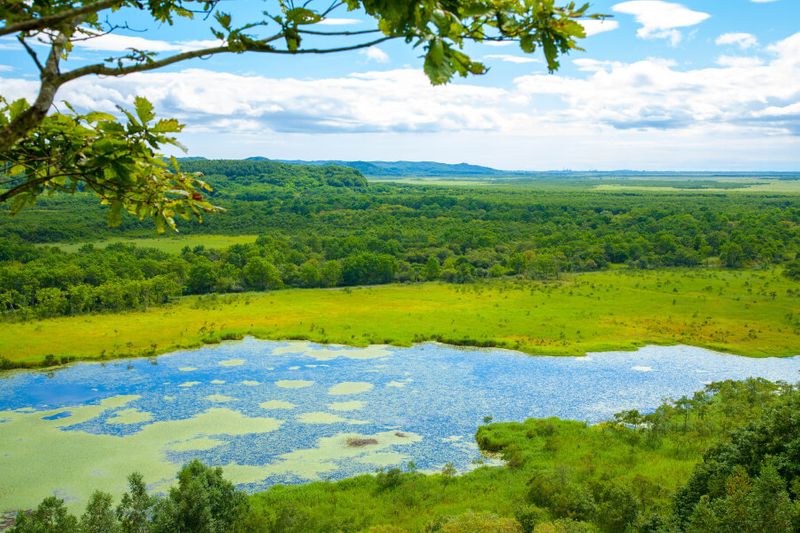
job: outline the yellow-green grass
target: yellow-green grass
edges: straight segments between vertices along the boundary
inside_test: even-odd
[[[215,297],[188,297],[169,305],[139,312],[68,317],[4,324],[0,334],[0,355],[18,363],[38,363],[48,354],[86,359],[149,355],[247,335],[268,339],[306,339],[319,342],[356,345],[381,344],[407,345],[432,339],[455,344],[504,347],[534,354],[577,355],[595,351],[628,350],[648,344],[688,344],[752,357],[800,355],[800,285],[783,277],[778,271],[740,271],[684,270],[648,271],[616,270],[576,275],[557,282],[500,282],[459,286],[437,283],[390,285],[349,289],[298,289]]]
[[[111,244],[119,243],[130,244],[140,247],[154,248],[169,253],[179,253],[185,246],[193,247],[201,245],[209,249],[221,249],[237,244],[254,243],[257,235],[222,235],[212,234],[184,235],[166,234],[161,236],[137,238],[125,237],[117,237],[88,242],[46,244],[42,246],[56,246],[64,251],[73,253],[86,244],[91,244],[97,247],[105,247]]]
[[[735,181],[719,179],[712,180],[720,183],[720,187],[691,188],[687,186],[693,183],[686,180],[687,187],[658,185],[657,181],[652,186],[644,184],[629,185],[623,184],[605,184],[595,185],[592,189],[596,191],[623,192],[627,191],[634,192],[661,192],[672,193],[679,192],[684,194],[691,193],[701,194],[718,193],[730,194],[741,193],[760,193],[783,194],[793,196],[800,194],[800,180],[783,180],[752,178],[739,178],[734,183],[741,183],[740,187],[731,188],[723,185],[728,185]]]

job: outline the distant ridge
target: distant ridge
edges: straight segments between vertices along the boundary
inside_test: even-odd
[[[558,177],[562,179],[583,178],[591,177],[598,179],[637,178],[734,178],[759,177],[795,180],[800,178],[800,172],[783,171],[647,171],[626,169],[608,170],[601,171],[597,170],[501,170],[485,166],[464,163],[452,164],[429,161],[361,161],[329,160],[298,160],[272,159],[262,156],[253,156],[242,160],[248,161],[260,161],[294,165],[317,166],[336,166],[353,168],[369,178],[398,178],[402,177],[441,178],[529,179]],[[206,157],[194,157],[178,158],[179,161],[204,161]]]
[[[344,166],[356,169],[365,175],[375,177],[380,176],[385,177],[408,176],[424,177],[447,176],[492,176],[507,175],[509,171],[502,171],[488,167],[463,163],[451,164],[428,161],[417,162],[405,161],[353,161],[331,160],[310,161],[294,160],[275,160],[284,163],[310,165],[327,165]]]

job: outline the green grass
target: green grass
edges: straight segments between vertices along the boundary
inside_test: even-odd
[[[154,248],[167,253],[178,253],[186,246],[193,248],[201,245],[208,249],[221,249],[237,244],[254,243],[257,235],[201,235],[177,235],[173,233],[160,236],[136,238],[132,237],[117,237],[87,242],[45,244],[42,246],[55,246],[66,252],[73,253],[77,251],[86,244],[91,244],[100,249],[111,244],[121,243],[134,245],[141,247]]]
[[[509,281],[467,285],[453,285],[437,283],[394,285],[347,289],[298,289],[213,297],[187,297],[170,305],[137,312],[66,317],[5,324],[0,332],[0,355],[17,364],[37,364],[47,356],[85,358],[107,358],[154,354],[249,335],[269,339],[307,339],[318,342],[356,345],[383,344],[407,345],[432,339],[453,344],[505,347],[534,354],[577,355],[595,351],[630,350],[648,344],[688,344],[752,357],[797,355],[800,351],[800,285],[783,277],[778,271],[665,270],[658,271],[614,270],[573,276],[555,283]]]

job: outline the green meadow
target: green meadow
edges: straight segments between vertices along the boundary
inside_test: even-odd
[[[784,356],[800,354],[800,289],[777,270],[747,271],[680,269],[647,271],[623,269],[573,275],[549,282],[510,280],[468,284],[416,283],[337,289],[292,289],[267,292],[184,297],[170,304],[132,312],[87,315],[5,323],[0,334],[0,355],[16,365],[41,364],[46,357],[88,359],[146,356],[249,335],[267,339],[297,339],[362,346],[372,344],[409,345],[416,342],[437,341],[453,344],[508,348],[533,354],[578,355],[596,351],[631,350],[646,344],[688,344],[751,357]]]
[[[79,242],[47,244],[42,246],[56,246],[65,252],[74,253],[81,249],[84,245],[90,244],[98,248],[103,248],[112,244],[122,244],[133,245],[144,248],[152,248],[167,253],[176,254],[186,247],[193,248],[197,246],[203,246],[209,249],[219,249],[238,244],[249,244],[255,242],[257,235],[185,235],[166,234],[162,235],[137,238],[133,237],[119,237],[107,238],[96,241],[83,241]]]

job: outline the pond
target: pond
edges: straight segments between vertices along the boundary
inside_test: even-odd
[[[298,342],[275,342],[250,339],[168,354],[157,358],[76,364],[54,372],[13,372],[0,377],[0,512],[31,507],[52,493],[79,508],[94,488],[121,494],[128,473],[139,470],[155,492],[170,485],[179,466],[193,457],[225,468],[225,476],[250,492],[275,484],[339,479],[413,461],[421,471],[436,471],[449,461],[463,472],[485,461],[474,442],[475,431],[488,415],[495,421],[555,416],[597,423],[624,409],[651,410],[665,398],[689,394],[712,381],[756,376],[793,382],[800,380],[800,358],[750,359],[684,346],[642,348],[635,352],[611,352],[580,357],[532,357],[506,350],[466,349],[432,343],[405,348],[381,346],[355,348]]]

